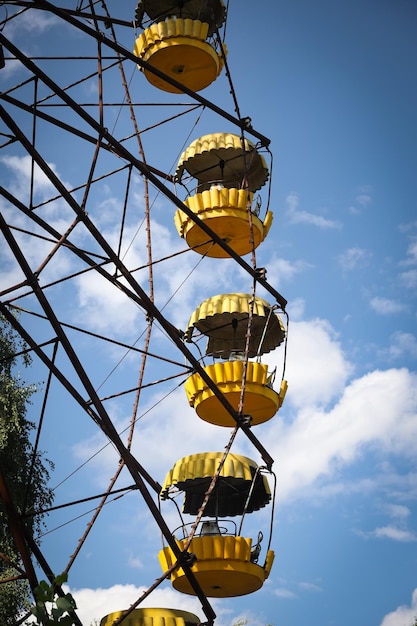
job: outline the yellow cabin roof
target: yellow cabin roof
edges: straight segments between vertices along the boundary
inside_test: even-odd
[[[249,514],[267,505],[271,498],[271,493],[266,477],[259,472],[256,476],[253,490],[245,510],[249,493],[257,468],[256,463],[247,457],[229,453],[223,466],[213,492],[204,510],[204,516],[221,517],[240,515],[246,510]],[[183,511],[194,516],[198,513],[208,487],[219,466],[221,460],[223,456],[223,452],[205,452],[189,455],[179,460],[167,474],[161,492],[161,498],[165,500],[171,487],[176,487],[185,493]]]
[[[198,138],[183,152],[178,163],[176,173],[176,180],[181,181],[185,171],[198,180],[200,185],[200,191],[204,188],[209,188],[210,184],[222,181],[228,186],[232,184],[238,187],[246,187],[243,181],[247,179],[247,189],[252,192],[261,188],[268,180],[269,172],[263,155],[258,153],[253,143],[246,139],[242,142],[241,136],[229,133],[213,133]]]
[[[252,298],[250,294],[233,293],[213,296],[207,299],[200,304],[190,317],[184,337],[185,341],[191,341],[194,328],[209,337],[206,354],[218,357],[228,358],[231,351],[244,352],[245,348],[247,328]],[[255,297],[253,309],[253,316],[251,328],[251,337],[249,345],[249,358],[269,352],[281,344],[285,337],[285,328],[279,316],[271,312],[271,306],[263,298]]]
[[[193,626],[201,623],[201,620],[195,615],[186,611],[174,609],[158,608],[140,608],[132,611],[121,623],[122,626]],[[100,626],[111,626],[115,620],[122,616],[124,611],[117,611],[109,614],[101,619]]]

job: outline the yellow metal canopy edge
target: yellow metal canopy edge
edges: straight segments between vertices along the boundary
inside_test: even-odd
[[[126,618],[122,620],[121,625],[126,626],[188,626],[201,624],[201,620],[195,615],[189,612],[181,610],[165,608],[140,608],[132,611]],[[118,619],[123,615],[124,611],[117,611],[109,614],[102,618],[100,622],[100,626],[112,626],[113,622]]]
[[[232,162],[232,171],[239,174],[241,178],[245,175],[246,169],[251,180],[249,187],[250,191],[255,191],[263,186],[269,177],[269,171],[264,157],[256,151],[255,145],[248,139],[242,140],[241,136],[235,134],[218,132],[205,135],[193,141],[182,154],[179,160],[176,171],[176,179],[180,181],[185,170],[198,179],[207,180],[207,173],[213,166],[213,156],[219,163],[224,160]]]

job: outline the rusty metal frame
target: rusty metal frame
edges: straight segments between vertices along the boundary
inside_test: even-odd
[[[85,400],[26,330],[11,313],[6,304],[0,302],[0,310],[49,370],[100,428],[115,446],[167,542],[177,558],[177,565],[183,568],[201,604],[209,625],[213,623],[216,615],[191,570],[192,555],[179,549],[146,484],[158,494],[161,486],[146,471],[123,443],[70,342],[63,326],[57,318],[45,294],[4,218],[0,214],[0,228],[26,278],[26,284],[33,290],[60,344],[64,349],[89,399]],[[87,253],[71,243],[69,236],[58,232],[4,188],[0,186],[0,192],[7,200],[51,235],[56,242],[56,248],[64,246],[122,291],[151,317],[156,320],[224,407],[261,455],[269,470],[274,460],[255,436],[242,415],[233,408],[183,342],[181,334],[158,309],[141,286],[135,279],[90,219],[5,109],[0,105],[0,116],[15,137],[30,155],[74,212],[76,222],[81,222],[101,248],[107,260],[126,281],[127,286],[108,271]],[[172,178],[140,160],[131,153],[64,91],[30,59],[0,32],[0,44],[19,60],[35,77],[43,82],[92,128],[97,137],[71,127],[41,111],[36,111],[36,115],[103,149],[109,150],[128,162],[171,202],[192,220],[244,270],[272,296],[285,312],[286,299],[268,283],[262,273],[244,261],[166,186],[166,181],[172,182]],[[248,118],[238,119],[154,68],[117,43],[75,17],[86,17],[76,12],[58,8],[45,0],[35,0],[31,2],[14,2],[15,5],[49,11],[134,63],[156,74],[195,100],[254,137],[266,148],[271,141],[253,129]],[[31,537],[27,537],[18,517],[11,511],[12,529],[18,544],[28,579],[32,588],[36,581],[29,553],[33,552],[50,580],[52,573],[42,554]],[[34,111],[27,105],[6,93],[0,96],[3,101],[29,112]],[[0,494],[7,502],[7,491],[0,480]]]

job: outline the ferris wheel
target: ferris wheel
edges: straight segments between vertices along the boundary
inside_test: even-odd
[[[215,622],[211,598],[230,598],[257,592],[268,578],[274,561],[272,534],[276,482],[271,455],[257,433],[257,427],[274,418],[286,399],[285,360],[288,323],[285,298],[267,281],[266,269],[257,264],[257,251],[267,237],[274,217],[269,205],[272,165],[269,139],[254,128],[250,119],[241,115],[229,68],[226,29],[229,7],[221,0],[140,0],[138,4],[98,1],[54,2],[35,0],[0,3],[3,90],[1,96],[1,253],[2,274],[0,312],[26,344],[38,389],[29,415],[35,426],[35,448],[53,462],[54,505],[46,511],[20,510],[15,502],[10,510],[10,528],[20,552],[22,570],[33,591],[41,575],[52,582],[55,573],[78,571],[94,533],[100,534],[104,552],[118,551],[114,528],[120,501],[129,499],[129,512],[143,507],[147,530],[163,543],[152,559],[160,569],[156,581],[150,566],[140,578],[147,589],[133,604],[101,617],[101,625],[156,626],[168,619],[177,626]],[[199,598],[204,618],[178,609],[141,608],[141,602],[168,579],[176,592]],[[43,537],[27,536],[25,518],[46,514]],[[253,456],[235,452],[237,438],[245,440]],[[112,568],[112,558],[99,555],[95,569]],[[261,515],[256,534],[246,531],[248,519]],[[281,354],[281,369],[268,362],[268,354]],[[164,478],[155,474],[155,467],[165,466]],[[225,85],[229,96],[228,108],[224,104]],[[82,624],[74,611],[74,623]]]

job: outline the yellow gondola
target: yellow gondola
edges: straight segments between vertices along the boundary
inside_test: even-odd
[[[260,589],[269,575],[274,559],[274,554],[273,550],[268,550],[266,561],[263,566],[251,561],[252,547],[252,542],[251,538],[216,535],[212,536],[196,537],[191,541],[190,550],[196,557],[196,562],[191,569],[206,596],[220,598],[247,595]],[[195,595],[186,575],[182,568],[178,568],[170,576],[172,585],[176,590],[184,594]],[[176,562],[176,557],[170,548],[166,547],[158,555],[162,570],[165,571]],[[179,548],[183,551],[185,544],[185,540],[177,540]]]
[[[178,3],[167,0],[141,0],[136,8],[136,23],[141,24],[145,13],[153,22],[135,41],[134,53],[152,66],[195,92],[202,90],[214,81],[221,72],[224,64],[222,53],[226,55],[226,46],[222,45],[222,51],[218,52],[212,43],[207,41],[223,23],[225,18],[225,7],[223,1],[219,0],[209,3],[199,0]],[[148,81],[157,88],[173,93],[181,93],[181,89],[174,87],[148,69],[142,69]]]
[[[122,626],[196,626],[201,624],[201,620],[195,615],[186,611],[174,609],[156,608],[142,608],[135,609],[126,617],[120,622]],[[124,612],[118,611],[109,614],[102,618],[100,622],[100,626],[112,626],[115,620],[120,619]]]
[[[257,213],[258,209],[252,210],[254,192],[261,188],[268,180],[269,172],[264,158],[250,141],[230,133],[213,133],[195,140],[181,155],[176,172],[176,181],[181,182],[186,172],[197,181],[197,193],[185,199],[184,203],[197,217],[203,221],[240,256],[247,254],[264,240],[269,231],[274,216],[269,210],[262,222]],[[196,252],[218,258],[225,258],[229,256],[218,244],[214,244],[210,237],[191,219],[180,209],[175,213],[174,220],[178,232]]]
[[[258,563],[262,533],[258,535],[258,544],[253,545],[252,539],[235,534],[225,534],[218,523],[219,518],[244,514],[258,510],[266,505],[271,499],[268,482],[255,463],[246,457],[229,453],[217,479],[215,487],[204,509],[203,516],[216,517],[216,522],[209,522],[210,532],[204,532],[207,522],[202,523],[202,531],[189,542],[188,538],[176,539],[177,544],[181,551],[186,549],[195,555],[196,559],[192,566],[192,571],[203,592],[209,597],[230,597],[250,594],[260,589],[270,572],[274,558],[274,551],[267,549],[264,566]],[[224,453],[216,452],[191,455],[179,460],[169,472],[164,482],[161,492],[161,499],[168,498],[173,489],[179,489],[185,493],[183,512],[195,515],[200,509],[211,481],[219,466]],[[196,595],[183,569],[179,566],[170,573],[171,583],[176,590],[186,594]],[[163,547],[158,556],[162,568],[165,572],[176,563],[176,558],[170,547]]]
[[[270,372],[266,364],[249,361],[245,365],[244,358],[247,339],[249,316],[251,315],[250,337],[248,347],[248,358],[257,357],[274,349],[281,344],[285,337],[285,328],[279,316],[274,313],[270,305],[263,299],[246,294],[235,293],[217,295],[207,299],[200,304],[191,316],[184,334],[185,341],[192,342],[194,330],[197,330],[208,337],[206,355],[227,360],[203,367],[206,373],[237,412],[242,398],[241,389],[244,380],[243,414],[251,416],[251,425],[256,425],[269,420],[275,415],[283,403],[287,389],[287,382],[283,380],[279,392],[275,391],[273,385],[276,371]],[[200,418],[215,425],[231,427],[237,423],[220,401],[200,374],[194,372],[186,381],[184,386],[190,406],[194,408]]]

